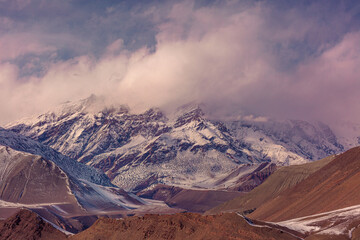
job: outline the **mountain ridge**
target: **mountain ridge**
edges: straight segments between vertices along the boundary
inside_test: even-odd
[[[106,175],[101,172],[67,157],[45,145],[5,129],[0,129],[0,218],[5,217],[15,209],[25,207],[31,209],[49,221],[71,232],[77,232],[90,223],[96,220],[98,215],[114,215],[118,216],[146,212],[177,212],[181,210],[170,209],[164,202],[142,199],[112,184]]]
[[[271,120],[257,120],[245,118],[237,121],[217,121],[209,120],[199,104],[190,104],[172,113],[164,114],[159,108],[153,108],[139,114],[132,113],[128,107],[122,106],[113,106],[109,108],[99,108],[101,101],[95,95],[75,103],[66,103],[60,110],[47,113],[31,119],[19,121],[5,126],[10,130],[24,135],[48,145],[65,155],[102,170],[109,176],[113,184],[120,186],[126,190],[135,192],[143,190],[155,184],[163,184],[189,188],[197,188],[218,189],[222,187],[213,184],[217,181],[214,176],[230,174],[231,169],[237,168],[247,164],[254,165],[270,161],[280,165],[287,165],[298,164],[316,160],[343,151],[343,146],[338,142],[337,138],[328,126],[320,123],[314,124],[303,121],[296,120],[278,122]]]

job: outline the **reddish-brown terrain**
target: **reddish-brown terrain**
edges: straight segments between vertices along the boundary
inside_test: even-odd
[[[0,239],[129,239],[295,239],[290,233],[308,239],[359,239],[360,209],[360,194],[357,190],[360,186],[360,146],[337,156],[332,156],[316,162],[302,165],[283,167],[277,170],[263,183],[248,193],[231,191],[226,187],[221,190],[197,190],[159,185],[152,189],[140,192],[140,196],[165,201],[172,209],[160,202],[145,205],[141,208],[136,209],[116,208],[104,208],[83,212],[77,205],[77,200],[69,189],[74,189],[82,193],[87,193],[87,189],[70,178],[54,164],[39,156],[17,152],[6,147],[1,147],[2,155],[10,158],[3,158],[5,166],[0,176],[0,195],[1,199],[0,218],[9,218],[0,222]],[[239,182],[259,184],[274,169],[260,167]],[[122,190],[113,187],[103,188],[97,187],[99,191],[118,196],[126,196],[121,198],[126,203],[133,199]],[[169,215],[150,215],[151,212],[163,214],[176,213],[184,209],[195,212],[203,212],[229,199],[231,200],[206,212],[210,214],[221,212],[234,212],[217,215],[203,215],[192,213],[185,213]],[[69,237],[51,226],[47,221],[74,233],[86,229],[82,232]],[[251,222],[238,215],[239,211],[248,215],[252,219],[256,219]],[[22,210],[16,214],[13,213],[23,205],[32,211]],[[89,201],[86,197],[94,195],[90,191],[83,200]],[[44,194],[48,188],[50,193],[49,197]],[[225,178],[224,183],[230,182]]]
[[[296,239],[296,238],[280,229],[269,227],[255,227],[250,225],[240,216],[234,213],[208,216],[192,213],[183,213],[171,215],[159,215],[149,214],[142,217],[133,216],[122,219],[100,218],[88,229],[75,235],[66,235],[56,229],[36,214],[28,210],[23,209],[6,220],[0,222],[0,240],[10,239],[35,240],[41,239],[44,240],[53,239],[60,240],[65,239],[78,240],[125,239],[137,240],[144,239],[154,239],[158,240],[167,239],[236,239],[259,240],[261,239],[286,240]]]
[[[259,221],[254,221],[256,225],[247,223],[242,217],[235,213],[226,213],[218,215],[208,215],[204,216],[192,213],[187,213],[168,215],[149,215],[128,217],[124,219],[101,218],[97,220],[95,215],[88,224],[89,227],[92,222],[96,220],[94,224],[86,230],[66,238],[77,239],[297,239],[288,233],[288,232],[307,239],[359,239],[359,218],[356,214],[360,201],[360,194],[355,191],[360,184],[360,148],[354,148],[336,157],[330,157],[317,162],[302,165],[286,167],[279,169],[262,184],[246,195],[222,205],[217,209],[231,211],[240,211],[255,205],[257,209],[249,215],[252,219],[266,220],[280,223],[266,223]],[[52,233],[59,234],[51,226],[41,227],[43,223],[36,218],[36,228],[28,223],[29,214],[25,214],[23,209],[20,213],[0,223],[0,239],[27,239],[21,238],[22,230],[29,232],[29,236],[36,236],[28,239],[53,239]],[[153,198],[161,199],[169,203],[176,200],[180,203],[189,206],[193,203],[195,209],[197,203],[203,204],[207,201],[212,203],[211,194],[207,191],[196,191],[160,185],[152,191],[145,192]],[[303,230],[300,226],[307,228],[312,225],[320,228],[316,230]],[[353,206],[354,210],[338,210],[334,212],[327,211]],[[334,235],[326,229],[330,229],[341,232]],[[57,240],[67,237],[64,235],[56,236]],[[213,191],[214,196],[221,193]],[[290,230],[294,223],[297,227]],[[306,216],[306,218],[294,219],[294,218]],[[317,213],[322,215],[308,216]],[[118,217],[123,216],[119,211]],[[313,222],[306,225],[306,221]],[[343,215],[340,219],[337,215]],[[16,234],[15,238],[10,234]],[[279,222],[290,219],[289,221]]]
[[[240,216],[234,213],[223,214],[221,215],[203,216],[199,214],[191,213],[184,213],[172,215],[146,215],[142,217],[131,217],[119,220],[113,219],[107,219],[103,218],[98,220],[95,224],[88,229],[69,238],[73,240],[99,240],[104,239],[108,240],[115,239],[152,239],[156,240],[167,239],[177,239],[181,240],[188,239],[194,240],[199,239],[244,239],[248,240],[263,239],[290,240],[296,238],[289,234],[277,229],[262,227],[255,227],[251,226]]]
[[[249,213],[257,208],[263,204],[275,198],[280,194],[287,189],[292,187],[302,181],[310,175],[318,170],[323,167],[335,158],[335,156],[330,156],[321,160],[313,162],[300,165],[295,165],[283,167],[278,169],[268,178],[260,185],[248,193],[219,205],[211,209],[206,212],[208,214],[214,214],[222,212],[242,212]]]
[[[65,239],[67,238],[65,234],[56,229],[50,224],[45,221],[35,213],[28,210],[23,209],[18,212],[12,216],[7,219],[0,222],[0,240],[10,239],[33,240],[50,240],[54,239],[59,240]]]
[[[265,221],[272,222],[277,225],[286,227],[302,234],[307,239],[360,239],[359,232],[360,217],[359,213],[360,209],[360,194],[358,190],[360,186],[360,147],[356,147],[340,155],[331,157],[315,162],[307,164],[280,168],[274,173],[262,184],[247,194],[243,196],[236,198],[207,211],[207,214],[212,214],[218,212],[233,212],[235,211],[247,213],[250,218]]]
[[[284,191],[277,197],[262,205],[250,215],[252,218],[270,221],[281,221],[304,216],[330,211],[360,204],[360,147],[356,147],[338,156],[332,161],[296,185]]]

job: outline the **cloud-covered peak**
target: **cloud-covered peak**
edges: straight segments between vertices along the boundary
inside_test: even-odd
[[[359,16],[360,4],[353,1],[333,3],[319,1],[291,3],[284,1],[169,1],[165,3],[158,1],[103,1],[87,1],[87,5],[79,2],[60,2],[33,0],[6,1],[0,1],[0,122],[5,123],[24,116],[41,113],[63,102],[87,98],[91,94],[106,96],[106,104],[127,104],[133,111],[142,112],[152,107],[173,110],[191,101],[205,103],[214,117],[224,118],[242,115],[268,116],[282,118],[301,118],[326,120],[340,118],[360,120],[360,110],[354,103],[359,102],[358,88],[359,44],[360,21]]]

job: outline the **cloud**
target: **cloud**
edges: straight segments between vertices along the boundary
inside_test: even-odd
[[[25,33],[20,34],[9,34],[5,36],[0,37],[0,50],[1,54],[0,57],[0,61],[9,60],[14,59],[22,55],[29,54],[37,54],[35,55],[42,54],[48,52],[53,52],[57,50],[55,47],[41,43],[38,39],[33,36],[33,34]]]
[[[160,26],[161,30],[157,36],[157,44],[155,53],[140,51],[132,56],[127,72],[120,84],[119,91],[123,91],[124,101],[128,101],[136,106],[164,105],[178,103],[183,105],[187,101],[198,101],[202,102],[217,101],[226,102],[236,95],[249,84],[258,81],[271,69],[271,55],[267,53],[262,41],[256,38],[264,23],[261,17],[262,8],[257,6],[227,18],[225,10],[219,12],[211,8],[201,9],[194,11],[190,3],[175,5],[169,15],[169,22]],[[216,22],[216,19],[222,19],[222,23]]]
[[[0,39],[0,48],[5,52],[0,57],[0,107],[2,123],[27,115],[42,112],[64,101],[84,98],[93,93],[107,96],[109,102],[127,104],[135,111],[141,111],[154,106],[170,109],[192,101],[205,103],[214,117],[238,116],[240,112],[257,116],[265,116],[285,118],[303,118],[320,119],[339,118],[360,119],[360,110],[354,103],[360,100],[357,94],[360,58],[360,35],[356,25],[356,13],[341,6],[321,7],[321,1],[307,5],[296,6],[254,2],[223,1],[201,6],[193,0],[162,5],[158,3],[146,7],[133,7],[118,19],[115,15],[124,13],[124,4],[103,6],[103,12],[93,14],[91,21],[94,26],[83,25],[83,20],[77,20],[78,27],[72,30],[53,34],[46,31],[44,26],[34,28],[30,31],[10,32]],[[37,56],[47,53],[46,71],[41,75],[21,76],[22,67],[13,61],[6,61],[31,53]],[[116,35],[111,27],[122,23],[124,16],[140,16],[147,23],[137,28],[135,22],[125,23],[127,36],[122,30]],[[97,46],[98,37],[91,39],[89,29],[106,36],[102,47]],[[67,57],[61,57],[61,49],[68,45],[74,51]],[[129,36],[143,38],[134,45],[129,44]],[[84,36],[72,33],[80,30],[84,26]],[[31,69],[36,63],[30,61],[25,66]],[[141,35],[144,26],[149,26],[150,30]],[[90,16],[85,12],[80,12],[78,17]],[[327,22],[334,23],[331,28],[327,26]],[[52,53],[58,57],[49,57]]]
[[[319,117],[323,117],[335,119],[348,118],[358,121],[359,119],[360,108],[358,104],[360,101],[360,95],[357,93],[360,88],[360,70],[358,67],[360,63],[360,32],[353,32],[345,35],[339,43],[323,52],[320,56],[303,64],[298,67],[295,77],[297,81],[294,81],[293,92],[298,99],[302,98],[304,103],[303,109],[300,112],[304,112],[306,107],[309,114]]]

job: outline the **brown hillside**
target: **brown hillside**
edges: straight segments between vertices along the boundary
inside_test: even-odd
[[[241,192],[233,191],[209,190],[203,190],[183,189],[179,187],[170,186],[164,185],[159,184],[154,188],[150,190],[140,192],[138,195],[141,197],[165,201],[170,207],[174,207],[186,210],[191,212],[195,212],[202,213],[211,208],[229,200],[234,198],[246,194]]]
[[[264,203],[274,198],[287,189],[297,184],[327,164],[335,158],[335,156],[330,156],[318,161],[300,165],[295,165],[283,167],[277,170],[271,175],[260,185],[248,193],[243,196],[235,198],[216,207],[206,212],[206,214],[213,214],[221,212],[233,212],[237,211],[241,212],[249,210],[253,210],[257,208]]]
[[[245,239],[249,240],[262,239],[275,239],[279,240],[283,239],[290,240],[296,238],[280,230],[264,227],[253,227],[247,224],[243,218],[234,213],[209,216],[203,216],[199,214],[189,213],[166,215],[146,215],[143,217],[131,217],[119,220],[101,218],[95,224],[88,229],[69,238],[73,240],[93,240],[130,239],[134,240],[141,239],[154,239],[158,240],[165,239],[179,239],[183,240],[188,239],[194,240],[199,239]]]
[[[22,209],[17,213],[9,218],[5,220],[0,222],[0,240],[10,239],[33,240],[50,240],[54,239],[59,240],[66,239],[66,235],[54,228],[53,226],[46,222],[35,213],[28,210]]]
[[[340,155],[328,164],[312,174],[301,182],[293,187],[288,189],[283,192],[276,198],[264,204],[251,214],[250,217],[268,221],[281,221],[290,219],[314,214],[338,209],[360,204],[360,191],[357,190],[360,188],[360,147],[356,147]]]
[[[0,159],[5,162],[8,162],[7,168],[2,169],[0,185],[0,199],[9,202],[23,203],[27,204],[57,202],[67,202],[76,205],[78,204],[76,198],[68,191],[68,178],[59,167],[52,162],[39,156],[17,151],[7,147],[0,146]]]

